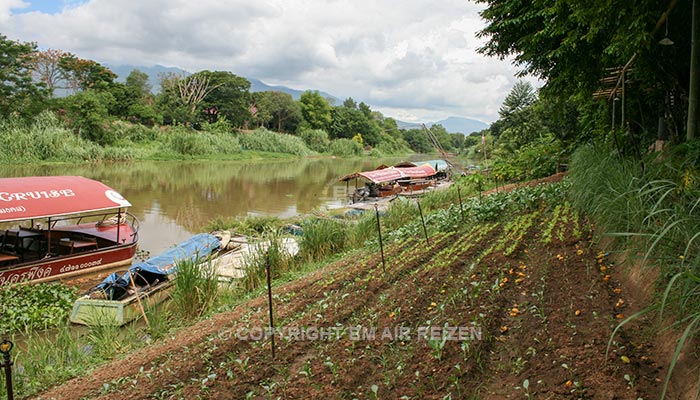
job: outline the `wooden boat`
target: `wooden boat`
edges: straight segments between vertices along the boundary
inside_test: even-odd
[[[372,198],[379,198],[392,196],[400,194],[405,190],[418,190],[418,187],[424,188],[431,184],[431,181],[437,173],[431,165],[426,164],[417,166],[389,167],[347,175],[339,180],[347,182],[352,179],[364,178],[367,182],[363,187],[356,188],[354,192],[350,194],[351,203],[357,203]]]
[[[122,325],[139,318],[144,314],[146,309],[160,303],[171,295],[174,286],[178,263],[185,261],[198,262],[211,257],[227,246],[231,235],[227,233],[216,235],[204,233],[196,235],[159,255],[132,266],[124,273],[114,273],[86,293],[75,302],[70,318],[71,322],[84,325]]]
[[[0,284],[31,283],[50,281],[122,266],[130,265],[135,254],[138,238],[138,220],[126,211],[131,204],[113,189],[100,182],[79,176],[43,176],[39,177],[0,178],[0,252]]]
[[[270,245],[270,241],[252,241],[248,238],[243,236],[232,237],[227,247],[231,250],[226,252],[211,260],[212,265],[216,269],[220,282],[228,282],[245,277],[246,273],[246,262],[261,253],[267,251]],[[299,253],[299,244],[294,238],[281,238],[280,243],[281,249],[287,256],[292,257]]]

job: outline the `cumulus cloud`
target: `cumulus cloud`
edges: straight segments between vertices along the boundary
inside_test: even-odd
[[[484,57],[475,51],[482,44],[474,35],[484,26],[478,15],[481,6],[460,0],[416,0],[408,2],[385,0],[270,0],[253,2],[240,0],[140,0],[67,2],[61,10],[53,13],[21,12],[32,0],[0,0],[0,21],[7,36],[16,40],[36,42],[40,48],[61,49],[102,63],[151,66],[156,64],[182,68],[192,72],[202,70],[228,70],[238,75],[262,80],[269,84],[284,85],[299,89],[318,89],[342,98],[353,97],[392,117],[414,120],[440,119],[451,115],[471,117],[488,122],[495,120],[501,102],[516,80],[511,63]]]

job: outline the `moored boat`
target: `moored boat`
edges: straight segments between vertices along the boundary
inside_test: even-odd
[[[138,238],[138,220],[126,210],[131,204],[115,190],[98,181],[78,176],[42,176],[36,177],[0,178],[0,263],[0,284],[33,283],[49,281],[130,265],[135,254]]]
[[[372,198],[382,198],[397,195],[405,191],[422,190],[429,186],[433,185],[436,179],[437,171],[429,164],[414,166],[398,166],[386,167],[370,171],[361,172],[348,175],[341,178],[340,181],[349,182],[352,178],[358,180],[362,178],[366,181],[365,185],[354,190],[350,195],[351,203],[357,203]]]
[[[174,287],[178,263],[187,261],[194,262],[201,262],[210,258],[228,245],[230,234],[226,233],[215,235],[205,233],[196,235],[159,255],[134,265],[124,272],[111,274],[99,284],[89,290],[75,302],[70,318],[72,323],[87,325],[123,325],[142,316],[146,309],[161,302],[169,297]]]

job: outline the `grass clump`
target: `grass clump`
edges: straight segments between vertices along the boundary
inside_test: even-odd
[[[310,261],[319,260],[344,250],[346,246],[346,242],[348,234],[348,228],[344,222],[326,218],[320,218],[307,221],[303,226],[303,233],[300,243],[300,256]]]
[[[331,141],[330,147],[330,151],[332,155],[342,157],[351,157],[360,156],[363,154],[363,150],[362,146],[358,142],[351,139],[343,138]]]
[[[185,319],[193,319],[206,314],[213,306],[217,297],[218,291],[218,278],[215,266],[210,260],[183,260],[177,263],[177,272],[174,291],[172,297],[172,302],[175,312]]]

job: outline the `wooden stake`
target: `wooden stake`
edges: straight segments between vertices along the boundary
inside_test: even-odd
[[[131,271],[129,271],[129,277],[137,299],[137,302],[143,317],[148,327],[150,328],[150,324],[145,312],[145,310],[141,302],[139,293],[133,277],[133,275]]]

